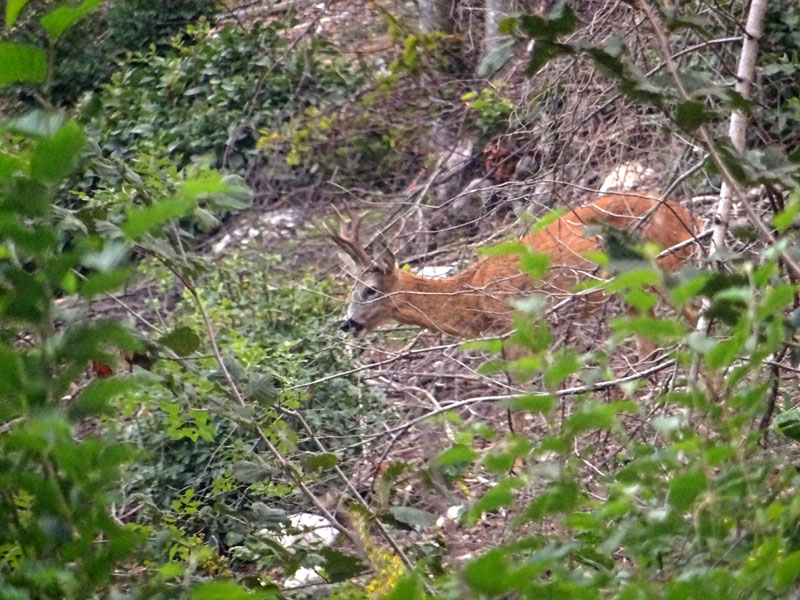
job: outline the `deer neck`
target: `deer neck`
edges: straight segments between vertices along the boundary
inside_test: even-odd
[[[414,325],[460,337],[476,337],[487,328],[485,312],[482,306],[481,294],[471,290],[470,279],[472,268],[452,276],[440,279],[429,279],[403,271],[398,271],[398,287],[392,295],[394,318],[401,323]]]

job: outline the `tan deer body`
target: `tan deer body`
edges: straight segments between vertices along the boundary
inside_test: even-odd
[[[596,265],[586,258],[585,253],[602,251],[602,240],[585,232],[586,224],[603,224],[619,230],[634,231],[643,241],[656,243],[663,250],[691,239],[699,230],[699,223],[686,209],[671,200],[662,201],[648,196],[630,194],[606,196],[568,212],[543,229],[525,236],[521,241],[535,251],[550,254],[550,267],[538,283],[520,271],[518,257],[511,255],[490,257],[479,260],[459,273],[443,279],[427,279],[399,269],[389,250],[372,259],[358,239],[358,220],[343,222],[338,234],[330,233],[334,240],[355,262],[351,267],[357,280],[343,328],[361,336],[384,322],[392,320],[466,338],[505,333],[511,329],[513,310],[510,300],[535,290],[550,295],[569,295],[577,283],[596,270]],[[692,253],[691,245],[670,253],[658,261],[664,270],[676,270]]]

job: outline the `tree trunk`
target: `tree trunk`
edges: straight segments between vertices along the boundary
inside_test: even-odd
[[[745,29],[746,33],[738,66],[735,90],[745,99],[749,98],[751,85],[754,79],[759,40],[763,32],[763,27],[767,6],[767,0],[752,0]],[[728,227],[732,202],[732,190],[725,180],[721,188],[720,199],[714,215],[712,241],[709,251],[711,257],[726,246],[724,240]],[[744,150],[747,116],[740,111],[736,110],[732,113],[729,130],[729,134],[732,144],[737,151]]]

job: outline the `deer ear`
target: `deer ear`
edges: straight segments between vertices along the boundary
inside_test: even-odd
[[[397,263],[395,257],[389,248],[385,244],[381,243],[377,246],[375,253],[373,255],[373,260],[376,267],[384,274],[389,274],[397,268]]]

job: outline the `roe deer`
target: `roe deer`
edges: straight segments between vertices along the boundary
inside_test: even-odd
[[[478,261],[453,276],[440,279],[429,279],[401,270],[387,247],[371,257],[359,238],[360,218],[340,219],[338,233],[326,228],[333,241],[353,260],[349,270],[356,280],[343,329],[360,337],[384,322],[392,320],[466,338],[474,338],[486,334],[502,334],[512,330],[513,308],[508,300],[534,290],[550,294],[569,295],[574,285],[596,268],[584,254],[602,250],[602,239],[584,232],[584,226],[593,223],[606,225],[619,230],[633,232],[646,242],[653,242],[664,250],[692,239],[699,230],[699,222],[683,207],[670,200],[661,201],[648,195],[617,194],[606,196],[568,212],[544,228],[524,237],[522,242],[537,252],[550,254],[550,266],[539,283],[521,272],[517,255],[491,256]],[[693,252],[690,244],[659,259],[660,266],[666,270],[676,270]]]

